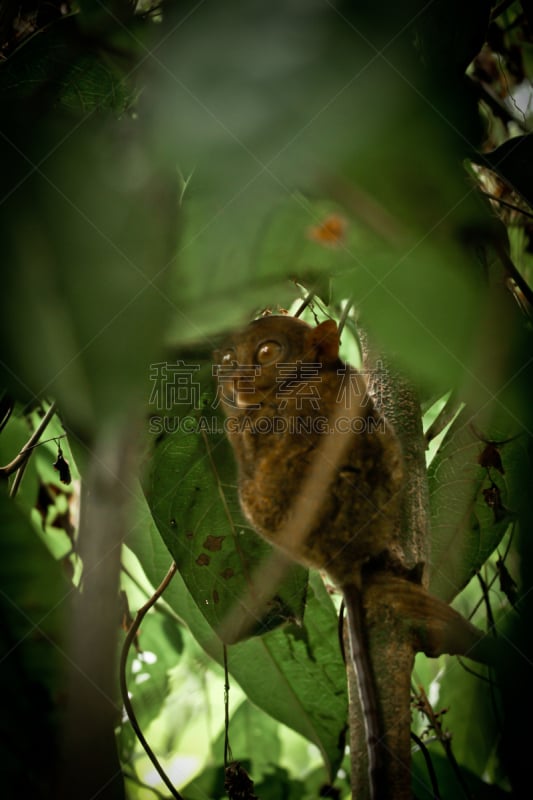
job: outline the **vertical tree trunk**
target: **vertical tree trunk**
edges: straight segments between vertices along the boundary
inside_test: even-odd
[[[407,800],[411,799],[410,686],[415,650],[414,641],[409,629],[389,605],[379,599],[379,593],[369,592],[365,597],[367,631],[371,658],[374,669],[382,727],[384,732],[388,791],[380,800]],[[367,337],[362,337],[365,367],[368,372],[369,390],[379,408],[393,426],[402,444],[405,462],[406,484],[399,531],[406,570],[419,570],[419,580],[424,581],[424,566],[429,556],[429,510],[425,455],[425,441],[422,428],[420,406],[416,393],[406,380],[389,367],[384,358],[373,353],[369,347]],[[357,678],[349,666],[348,679],[350,699],[350,720],[352,795],[359,800],[368,800],[367,749],[357,687]]]
[[[114,730],[121,713],[116,672],[119,608],[118,597],[121,548],[127,530],[133,461],[131,426],[126,426],[126,430],[115,429],[101,432],[95,443],[88,467],[80,521],[79,548],[83,564],[81,591],[73,608],[70,625],[68,655],[71,667],[66,695],[67,710],[63,735],[62,762],[58,782],[57,797],[64,800],[75,797],[79,800],[124,800],[124,783],[116,746]]]

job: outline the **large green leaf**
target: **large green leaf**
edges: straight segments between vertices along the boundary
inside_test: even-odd
[[[311,575],[303,624],[289,623],[260,637],[253,637],[228,648],[229,669],[251,701],[275,718],[305,737],[319,748],[329,772],[334,773],[343,756],[342,738],[347,712],[347,698],[345,672],[337,640],[337,615],[331,599],[318,575]],[[158,585],[168,568],[169,555],[145,504],[140,500],[137,518],[128,538],[128,544],[140,560],[152,585]],[[222,659],[222,647],[181,577],[178,573],[165,592],[165,599],[188,626],[195,637],[208,653],[220,663]]]
[[[344,284],[337,297],[368,301],[369,319],[377,315],[377,329],[386,321],[388,341],[398,345],[416,370],[437,373],[436,358],[460,355],[465,333],[449,322],[459,316],[454,305],[460,297],[460,318],[470,320],[470,263],[462,264],[457,246],[442,254],[444,243],[480,222],[459,163],[466,143],[435,114],[436,97],[423,98],[420,75],[413,68],[414,22],[433,15],[427,4],[415,0],[409,6],[378,10],[322,5],[283,7],[282,13],[266,15],[263,3],[227,2],[223,9],[206,3],[189,15],[181,6],[170,10],[168,35],[156,50],[166,78],[154,88],[154,106],[160,120],[155,133],[156,148],[180,153],[179,165],[189,180],[183,199],[185,223],[172,299],[180,309],[171,331],[174,341],[215,332],[218,326],[232,324],[257,307],[286,303],[285,281],[291,278],[310,284],[327,301],[330,277],[359,268],[364,277]],[[308,232],[322,223],[327,213],[338,212],[348,220],[347,233],[329,247],[312,240]],[[433,345],[426,359],[414,358],[412,341]],[[448,39],[458,35],[442,8]],[[430,28],[428,51],[440,32],[438,23]],[[404,263],[415,251],[416,269],[408,269]],[[443,294],[443,279],[451,273],[453,285]],[[334,198],[328,210],[315,196]],[[461,60],[474,51],[465,45],[461,50]],[[435,262],[440,267],[437,281],[432,274]],[[468,31],[477,25],[475,14]],[[383,276],[394,272],[383,286]]]
[[[472,576],[483,564],[497,546],[513,518],[513,512],[516,508],[515,479],[526,466],[524,437],[509,435],[509,428],[503,429],[493,425],[490,432],[477,430],[466,408],[453,423],[429,468],[429,481],[431,512],[431,540],[430,591],[443,600],[451,601],[468,582]]]
[[[182,344],[188,340],[209,337],[223,329],[243,322],[243,317],[257,309],[289,305],[299,294],[295,286],[296,282],[315,290],[326,302],[329,298],[329,275],[342,273],[369,257],[380,244],[376,235],[333,201],[306,196],[299,192],[281,193],[268,192],[264,198],[238,198],[231,207],[218,210],[212,198],[194,192],[195,177],[193,174],[190,198],[186,192],[183,205],[184,224],[179,249],[181,268],[174,276],[170,292],[173,300],[182,312],[173,319],[169,333],[170,341]],[[227,235],[236,214],[239,220],[239,227],[236,237]]]
[[[290,625],[259,638],[252,639],[230,650],[230,663],[233,673],[251,700],[317,745],[321,751],[331,776],[342,759],[344,749],[343,732],[347,715],[347,701],[344,665],[340,655],[337,633],[337,617],[332,603],[319,575],[313,574],[310,579],[306,609],[303,626]],[[263,668],[268,663],[268,671]]]
[[[410,236],[403,247],[381,247],[368,256],[354,258],[354,268],[332,276],[332,296],[338,301],[347,297],[354,297],[364,323],[386,352],[393,354],[409,374],[444,391],[460,377],[465,367],[465,344],[474,339],[478,297],[473,273],[478,268],[454,245]]]

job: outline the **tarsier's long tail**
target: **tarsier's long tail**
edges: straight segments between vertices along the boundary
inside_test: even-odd
[[[360,701],[365,724],[368,760],[370,795],[371,800],[378,800],[386,795],[385,785],[386,781],[384,753],[384,741],[377,701],[377,691],[373,667],[371,662],[366,631],[364,608],[362,598],[362,593],[359,587],[354,583],[343,587],[343,591],[350,647],[350,656],[357,679]]]

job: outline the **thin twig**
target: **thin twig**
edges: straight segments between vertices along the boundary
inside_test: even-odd
[[[497,631],[490,602],[489,591],[487,584],[478,571],[477,576],[482,588],[484,602],[486,606],[489,629],[495,638],[497,636]],[[503,725],[501,718],[496,697],[494,684],[490,677],[490,672],[489,674],[489,690],[494,717],[500,729]]]
[[[499,204],[524,215],[525,216],[533,220],[533,213],[529,212],[518,206],[502,199],[484,190],[480,190],[482,194],[489,199]]]
[[[21,464],[16,472],[14,479],[10,488],[9,493],[10,498],[14,498],[18,491],[28,463],[28,457]]]
[[[411,731],[411,737],[419,748],[423,756],[431,783],[433,795],[433,800],[441,800],[440,790],[439,790],[437,777],[431,758],[431,756],[425,744],[420,737]]]
[[[19,467],[15,475],[9,494],[11,498],[15,497],[17,493],[29,461],[30,451],[35,448],[51,441],[58,441],[59,439],[66,438],[66,433],[57,437],[52,437],[25,448],[28,453],[28,456]],[[70,483],[69,479],[68,483]]]
[[[496,94],[490,85],[472,76],[467,76],[477,93],[479,99],[485,102],[492,112],[506,123],[512,122],[516,124],[525,135],[529,132],[522,121],[513,115],[500,98]]]
[[[294,315],[295,317],[299,317],[307,307],[312,302],[315,295],[315,291],[310,291],[304,299]]]
[[[150,747],[142,732],[138,722],[128,693],[126,675],[127,659],[131,645],[146,614],[161,596],[169,584],[177,570],[177,564],[173,561],[165,577],[148,602],[138,610],[135,619],[128,631],[121,653],[119,672],[121,693],[124,706],[133,730],[162,780],[176,800],[185,800],[175,788],[163,769],[156,756]]]
[[[497,636],[497,632],[490,602],[489,594],[489,590],[487,584],[478,571],[476,575],[480,584],[482,591],[487,613],[487,617],[489,626],[489,630],[493,633],[494,636]]]
[[[26,447],[25,449],[28,450],[33,449],[42,445],[53,441],[57,443],[58,441],[67,437],[67,434],[60,434],[62,435],[51,437],[49,438],[38,442],[30,447]]]
[[[8,495],[12,498],[16,496],[26,469],[32,450],[42,442],[34,441],[41,436],[55,412],[56,404],[52,403],[38,427],[26,445],[22,449],[16,458],[8,465],[4,469],[6,470],[5,474],[10,475],[9,468],[18,462],[18,467],[15,465],[16,473]]]
[[[511,526],[511,530],[505,552],[501,560],[505,563],[510,551],[515,531],[515,527],[516,523],[514,521]]]
[[[504,555],[502,560],[505,561],[509,553],[511,547],[515,529],[515,523],[512,523],[511,527],[511,531]],[[484,601],[484,596],[482,596],[477,602],[469,614],[467,619],[471,620]],[[494,575],[486,585],[488,591],[492,588],[499,576],[499,573],[496,571]]]
[[[155,610],[162,614],[174,622],[183,627],[185,627],[182,619],[163,601],[163,603],[157,602],[154,605]],[[121,564],[121,570],[143,595],[148,598],[152,596],[147,589],[135,575],[123,564]]]
[[[443,747],[446,755],[461,787],[465,797],[472,800],[472,795],[453,752],[449,736],[444,730],[441,722],[435,713],[433,708],[425,692],[424,688],[421,685],[418,690],[417,696],[419,703],[419,708],[426,716],[439,741]]]
[[[33,448],[38,442],[42,434],[48,425],[56,410],[56,403],[53,401],[36,429],[28,441],[13,460],[5,466],[0,468],[0,476],[7,477],[16,471],[29,457]]]
[[[229,762],[234,761],[229,742],[229,693],[230,689],[227,653],[227,647],[224,643],[223,648],[224,674],[224,768],[227,770]]]
[[[0,401],[1,404],[0,409],[1,407],[0,429],[0,433],[7,424],[10,418],[15,405],[15,401],[5,393],[4,393]]]
[[[475,615],[484,601],[483,595],[476,603],[468,615],[468,620],[472,620]],[[491,579],[487,585],[487,587],[489,590],[492,588],[498,577],[497,572]]]
[[[475,670],[470,667],[464,662],[460,656],[456,656],[458,661],[463,670],[480,680],[490,684],[491,682],[489,678],[479,673]]]

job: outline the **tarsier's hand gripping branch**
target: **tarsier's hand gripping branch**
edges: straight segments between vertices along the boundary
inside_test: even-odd
[[[324,570],[343,593],[347,612],[351,654],[356,670],[367,732],[371,793],[376,798],[383,778],[383,741],[373,673],[367,647],[361,591],[363,573],[375,563],[394,562],[397,556],[397,523],[403,478],[401,450],[397,438],[368,395],[363,375],[339,359],[339,338],[335,322],[327,321],[315,327],[290,316],[268,316],[257,320],[233,336],[217,354],[219,391],[226,415],[232,420],[227,429],[239,467],[239,496],[244,513],[258,534],[302,564]],[[296,516],[307,506],[313,511],[304,536],[291,536],[291,530],[299,528]]]

